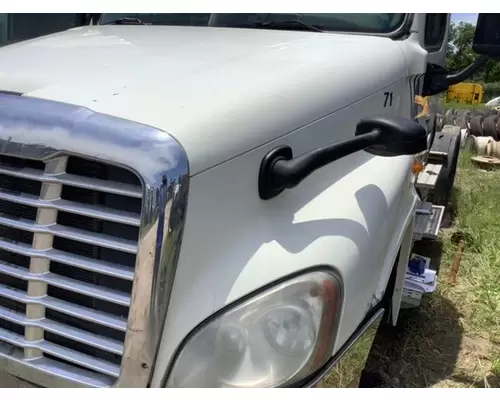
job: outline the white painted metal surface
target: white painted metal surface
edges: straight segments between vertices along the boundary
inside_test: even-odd
[[[406,66],[401,44],[387,38],[306,32],[200,27],[146,26],[95,26],[83,27],[5,47],[0,65],[0,89],[5,90],[18,90],[33,96],[86,106],[96,111],[151,125],[172,134],[182,143],[190,159],[190,171],[194,174],[251,150],[337,111],[406,78]],[[408,95],[408,87],[402,84],[393,99],[393,109],[400,108],[401,94]],[[340,140],[342,135],[341,126],[328,132],[330,141]],[[382,92],[374,103],[383,107],[384,96]],[[363,109],[357,119],[375,110]],[[25,62],[28,54],[31,62]]]
[[[340,160],[314,173],[298,186],[267,202],[260,200],[256,188],[256,176],[261,160],[268,151],[280,144],[289,144],[299,154],[341,138],[351,136],[359,115],[367,110],[384,112],[377,93],[343,110],[294,132],[287,136],[194,177],[190,184],[190,199],[182,250],[168,314],[157,367],[153,385],[159,385],[161,376],[178,344],[191,329],[214,312],[242,296],[274,280],[312,265],[327,265],[338,270],[344,282],[344,302],[338,338],[334,351],[338,350],[352,333],[370,307],[380,301],[384,291],[407,225],[411,220],[416,202],[416,193],[412,190],[410,169],[413,157],[380,158],[361,152]],[[399,84],[393,86],[395,93],[401,90]]]

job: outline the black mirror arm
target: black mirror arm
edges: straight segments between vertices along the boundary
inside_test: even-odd
[[[448,89],[449,86],[462,82],[469,78],[486,64],[490,57],[483,55],[479,55],[474,61],[474,62],[464,69],[456,73],[450,74],[442,67],[435,65],[428,65],[428,71],[424,79],[424,86],[422,92],[422,97],[431,96],[442,92]]]
[[[284,189],[290,189],[296,186],[303,180],[315,171],[349,154],[359,151],[376,144],[381,131],[375,130],[373,131],[336,144],[319,148],[311,151],[298,157],[288,160],[282,159],[275,162],[271,171],[271,177],[273,185],[277,188]]]
[[[259,194],[262,199],[269,199],[276,196],[284,190],[292,188],[296,186],[303,180],[315,171],[345,156],[377,144],[380,140],[381,133],[377,128],[369,132],[358,135],[353,138],[347,140],[336,144],[319,148],[311,151],[293,159],[292,149],[288,146],[281,146],[268,153],[262,161],[259,173]]]
[[[446,80],[449,86],[459,83],[469,78],[476,72],[486,64],[490,57],[483,55],[479,55],[474,61],[474,62],[464,69],[454,74],[447,75]]]
[[[427,149],[427,138],[426,129],[418,123],[410,119],[399,116],[390,116],[384,115],[360,119],[356,127],[355,136],[345,141],[313,150],[294,159],[292,149],[288,146],[278,146],[265,155],[261,162],[258,177],[258,187],[259,195],[262,200],[267,200],[277,196],[286,189],[293,188],[315,171],[337,160],[362,150],[376,156],[390,157],[416,154]]]

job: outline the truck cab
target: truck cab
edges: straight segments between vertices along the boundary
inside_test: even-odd
[[[396,324],[400,308],[428,290],[412,286],[407,274],[414,241],[436,236],[452,185],[461,136],[451,127],[436,136],[436,122],[425,99],[468,77],[498,51],[496,14],[480,14],[476,35],[477,61],[468,70],[452,73],[443,69],[450,14],[101,14],[96,23],[2,47],[0,53],[0,385],[67,387],[294,387],[333,385],[341,363],[352,362],[360,374],[380,323]],[[356,376],[341,385],[357,385]]]

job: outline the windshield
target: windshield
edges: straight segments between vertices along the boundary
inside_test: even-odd
[[[381,34],[393,32],[401,26],[406,14],[388,14],[360,13],[356,14],[340,13],[335,14],[321,13],[314,14],[310,13],[296,14],[271,14],[267,13],[257,14],[245,14],[241,13],[229,14],[186,14],[164,13],[160,14],[146,13],[115,13],[106,13],[101,16],[99,24],[135,24],[158,25],[206,26],[281,29],[303,29],[308,27],[317,31],[339,31]]]

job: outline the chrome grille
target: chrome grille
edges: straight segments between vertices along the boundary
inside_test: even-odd
[[[40,370],[91,386],[108,386],[113,384],[120,374],[138,243],[142,194],[142,186],[136,175],[125,169],[73,156],[61,155],[44,162],[0,155],[0,353],[8,351],[22,361]]]

